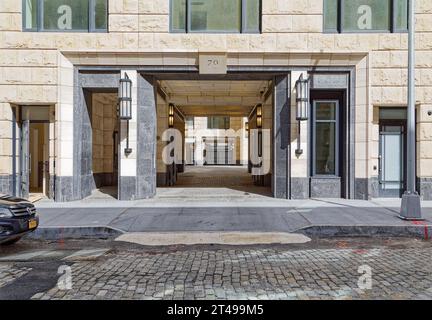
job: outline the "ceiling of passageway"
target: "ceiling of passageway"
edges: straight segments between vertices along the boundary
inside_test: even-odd
[[[191,80],[187,81],[173,80],[160,81],[161,88],[169,95],[170,102],[173,102],[186,116],[208,116],[215,115],[238,116],[247,116],[255,105],[261,102],[261,92],[265,92],[269,85],[268,81],[205,81]]]

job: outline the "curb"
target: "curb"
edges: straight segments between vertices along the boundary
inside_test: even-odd
[[[380,237],[384,236],[389,237],[412,237],[426,240],[430,240],[432,235],[432,225],[419,225],[417,226],[312,226],[303,228],[297,231],[298,232],[310,237],[324,238],[329,237]]]
[[[123,231],[109,227],[101,226],[95,227],[40,227],[33,232],[25,236],[27,239],[44,240],[51,240],[74,239],[114,239],[125,233]]]

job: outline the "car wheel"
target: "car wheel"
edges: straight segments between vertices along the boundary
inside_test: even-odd
[[[14,244],[20,240],[21,238],[20,236],[19,238],[15,238],[6,242],[0,244],[3,245],[10,245]]]

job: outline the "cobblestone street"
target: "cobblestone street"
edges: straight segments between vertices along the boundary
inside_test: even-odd
[[[429,243],[417,241],[412,245],[403,247],[386,245],[359,247],[343,241],[337,241],[321,246],[308,247],[308,245],[296,247],[273,246],[260,248],[206,247],[153,248],[116,246],[96,259],[78,259],[70,264],[72,273],[72,290],[61,290],[57,287],[30,295],[31,299],[432,299],[432,249]],[[13,281],[33,271],[23,261],[17,262],[0,263],[0,290],[14,290]],[[370,266],[372,280],[372,289],[359,289],[359,281]]]

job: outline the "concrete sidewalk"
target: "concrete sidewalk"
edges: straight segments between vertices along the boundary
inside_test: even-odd
[[[125,233],[156,232],[178,233],[183,232],[268,232],[301,233],[309,236],[320,237],[343,236],[407,236],[427,238],[432,234],[432,203],[423,203],[423,215],[426,220],[418,223],[401,220],[397,217],[401,200],[358,201],[350,200],[301,200],[296,201],[276,200],[263,201],[258,199],[250,201],[205,201],[159,201],[145,200],[130,202],[83,201],[62,204],[47,202],[36,203],[40,215],[41,227],[30,237],[49,239],[74,238],[114,238]]]

